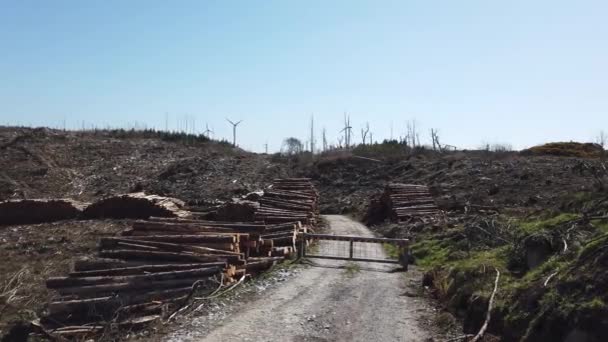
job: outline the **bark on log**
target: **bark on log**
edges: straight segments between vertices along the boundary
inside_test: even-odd
[[[118,268],[111,268],[76,272],[72,272],[68,275],[71,277],[91,277],[108,276],[131,275],[135,275],[153,273],[172,271],[198,269],[212,267],[226,267],[226,262],[213,262],[209,263],[181,264],[173,264],[147,265]]]
[[[151,247],[161,251],[184,252],[191,252],[199,254],[228,254],[239,255],[239,253],[228,251],[196,246],[187,245],[170,243],[153,241],[147,241],[139,239],[104,238],[100,239],[100,248],[111,249],[115,249],[126,243],[129,244],[135,244],[146,247]]]
[[[158,235],[136,236],[122,237],[125,239],[131,239],[145,241],[154,241],[172,243],[194,244],[205,243],[209,244],[216,243],[234,243],[238,242],[238,237],[243,236],[242,234],[218,234],[208,233],[210,234],[192,235]]]
[[[239,256],[231,255],[196,255],[184,253],[166,252],[158,252],[134,250],[114,250],[110,251],[100,251],[99,256],[103,258],[110,258],[128,260],[154,260],[190,262],[202,262],[200,263],[219,261],[234,261],[239,259]]]
[[[193,278],[204,277],[216,274],[221,270],[218,266],[188,270],[172,271],[162,272],[140,275],[106,276],[80,277],[52,277],[47,280],[46,283],[47,288],[52,289],[81,286],[85,286],[98,285],[112,283],[125,283],[147,281],[152,281],[169,280],[185,278]]]

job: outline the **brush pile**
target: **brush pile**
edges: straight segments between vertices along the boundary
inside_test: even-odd
[[[98,258],[77,260],[69,276],[48,278],[47,288],[57,291],[57,297],[49,304],[48,315],[43,321],[44,328],[51,334],[69,338],[79,338],[105,331],[109,327],[114,329],[131,328],[160,319],[186,304],[199,287],[213,288],[213,283],[232,284],[246,275],[255,275],[294,254],[297,233],[306,228],[296,221],[269,225],[259,222],[240,223],[194,220],[175,218],[151,218],[133,222],[132,227],[120,236],[100,239]]]
[[[78,218],[81,214],[87,204],[67,199],[26,199],[24,200],[11,200],[0,202],[0,225],[25,224],[32,224],[57,221]]]
[[[255,214],[255,220],[262,221],[269,223],[282,223],[295,221],[299,221],[303,224],[312,227],[316,226],[319,218],[319,212],[318,207],[319,195],[314,186],[308,178],[290,178],[286,179],[275,179],[269,190],[265,190],[263,196],[259,199],[260,207]]]

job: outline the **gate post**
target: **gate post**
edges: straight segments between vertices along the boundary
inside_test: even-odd
[[[298,258],[304,258],[306,255],[305,249],[306,247],[306,237],[305,233],[298,235],[299,239],[298,248]]]
[[[349,258],[352,259],[353,259],[354,251],[354,240],[351,238],[349,242],[350,242],[349,254]]]
[[[408,271],[409,261],[409,247],[407,242],[403,241],[399,243],[399,257],[398,255],[399,262],[402,266],[404,270],[404,271]]]

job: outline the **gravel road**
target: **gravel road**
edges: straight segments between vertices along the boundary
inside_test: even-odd
[[[392,264],[358,263],[359,267],[353,267],[351,263],[341,261],[314,259],[313,266],[305,268],[295,277],[289,279],[278,287],[261,298],[246,303],[205,335],[198,331],[195,338],[172,338],[171,340],[208,342],[227,341],[400,341],[423,341],[429,339],[430,335],[422,326],[418,316],[428,313],[430,309],[423,299],[404,295],[408,275],[401,272],[394,272],[397,266]],[[372,236],[371,232],[364,226],[344,216],[325,216],[329,223],[330,233],[364,236]],[[384,253],[381,247],[377,247],[376,255]]]

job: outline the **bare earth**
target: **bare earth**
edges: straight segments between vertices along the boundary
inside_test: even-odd
[[[207,333],[181,334],[168,339],[172,341],[305,341],[421,341],[429,339],[431,334],[423,329],[419,317],[429,313],[430,309],[423,299],[404,295],[407,278],[412,276],[401,272],[395,272],[396,265],[369,263],[357,263],[361,270],[348,272],[345,268],[348,262],[315,259],[313,266],[304,269],[295,277],[291,278],[261,298],[247,303]],[[346,234],[362,236],[372,236],[371,232],[364,226],[344,216],[325,216],[330,225],[330,232],[336,234]],[[383,254],[382,248],[378,246],[377,255]]]

